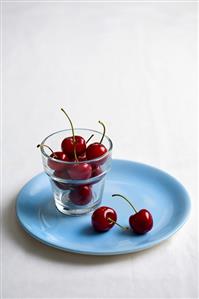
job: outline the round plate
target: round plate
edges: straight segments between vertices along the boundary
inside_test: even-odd
[[[119,224],[127,226],[129,217],[133,212],[132,208],[122,198],[110,197],[114,193],[119,193],[129,198],[138,210],[145,208],[149,210],[152,214],[154,219],[154,225],[152,230],[144,235],[135,235],[132,230],[124,231],[116,226],[106,233],[98,233],[94,231],[91,225],[91,214],[75,217],[63,215],[56,209],[53,200],[50,182],[46,174],[42,173],[36,176],[23,187],[17,198],[16,209],[17,216],[22,226],[29,234],[45,244],[70,252],[93,255],[111,255],[122,254],[139,251],[153,246],[170,237],[186,222],[190,209],[190,199],[184,187],[175,179],[161,170],[139,163],[122,160],[113,160],[112,169],[107,178],[102,204],[112,207],[117,211]]]

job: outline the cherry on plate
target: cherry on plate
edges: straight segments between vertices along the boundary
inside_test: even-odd
[[[153,219],[151,214],[148,210],[144,209],[141,209],[141,210],[133,215],[131,215],[129,219],[129,223],[133,231],[137,234],[144,234],[151,230],[153,226]]]
[[[95,230],[99,232],[104,232],[110,230],[114,225],[117,220],[117,214],[115,210],[109,207],[105,206],[101,206],[93,212],[91,222],[92,220],[92,224]]]
[[[135,213],[129,217],[129,223],[134,233],[139,234],[144,234],[151,230],[153,226],[153,218],[150,212],[149,211],[145,209],[141,209],[140,211],[137,211],[130,201],[124,196],[120,194],[113,194],[112,197],[118,196],[121,197],[126,200],[133,209]]]

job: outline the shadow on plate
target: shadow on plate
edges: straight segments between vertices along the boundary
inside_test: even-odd
[[[134,253],[121,255],[109,256],[100,256],[86,255],[71,253],[54,248],[46,245],[40,242],[29,235],[23,229],[19,223],[16,217],[15,209],[16,197],[13,197],[9,202],[9,204],[4,208],[3,213],[3,229],[5,233],[9,238],[25,251],[32,255],[36,255],[40,258],[50,260],[57,263],[63,263],[80,265],[84,266],[109,263],[119,262],[122,260],[134,259],[141,258],[145,251]],[[149,254],[151,250],[158,250],[158,246],[162,246],[162,243],[152,248],[147,250]],[[93,229],[88,227],[85,233],[89,234],[93,234]]]

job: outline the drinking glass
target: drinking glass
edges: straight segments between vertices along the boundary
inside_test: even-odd
[[[113,145],[111,139],[105,135],[102,144],[106,147],[107,151],[104,155],[92,160],[81,160],[68,162],[59,160],[51,157],[51,153],[44,145],[48,146],[55,151],[61,151],[61,143],[63,139],[72,136],[72,132],[71,128],[66,130],[62,130],[54,133],[45,138],[40,145],[44,170],[51,182],[55,205],[58,210],[64,214],[77,216],[91,212],[99,206],[102,200],[103,193],[106,175],[111,169],[112,153],[112,149]],[[89,143],[99,142],[103,134],[92,129],[75,128],[75,136],[82,136],[86,141],[93,133],[93,136]]]

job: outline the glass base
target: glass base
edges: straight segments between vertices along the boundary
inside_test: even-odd
[[[66,215],[76,216],[81,215],[83,215],[91,212],[97,208],[101,203],[103,194],[104,186],[104,180],[102,180],[90,187],[85,191],[89,190],[89,197],[91,198],[87,198],[88,194],[84,195],[78,193],[79,187],[74,187],[73,185],[72,189],[66,190],[62,190],[56,186],[55,188],[55,185],[53,189],[54,193],[54,200],[56,208],[62,213]]]
[[[59,212],[61,212],[63,214],[71,216],[78,216],[83,215],[89,213],[93,211],[100,206],[101,200],[97,201],[99,202],[94,202],[96,203],[92,206],[81,208],[70,208],[66,207],[59,203],[60,202],[55,201],[55,205]]]

